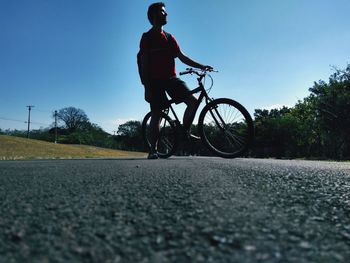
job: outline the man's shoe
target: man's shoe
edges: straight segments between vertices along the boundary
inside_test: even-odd
[[[157,152],[150,152],[148,155],[147,159],[158,159],[159,158]]]

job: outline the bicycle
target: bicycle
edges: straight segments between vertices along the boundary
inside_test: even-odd
[[[215,70],[197,70],[192,68],[188,68],[183,72],[179,72],[180,75],[193,74],[197,75],[198,88],[191,90],[191,94],[199,93],[198,102],[194,115],[195,116],[202,101],[206,104],[200,113],[197,127],[202,142],[213,154],[225,158],[234,158],[242,155],[248,148],[253,140],[254,132],[253,120],[247,110],[239,103],[231,99],[225,98],[214,99],[210,98],[208,94],[213,85],[213,80],[208,73]],[[160,136],[158,142],[158,156],[161,158],[167,158],[174,154],[177,149],[180,137],[182,134],[183,128],[172,106],[174,100],[169,100],[169,107],[163,110],[160,122]],[[151,146],[149,139],[149,125],[151,117],[151,111],[145,115],[142,124],[142,133],[144,141],[147,147]],[[203,83],[206,76],[210,77],[212,81],[210,88],[206,90]],[[173,119],[169,116],[170,112],[174,115],[175,119]]]

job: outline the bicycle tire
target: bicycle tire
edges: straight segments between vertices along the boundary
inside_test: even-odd
[[[234,158],[242,155],[248,148],[252,142],[254,135],[254,127],[252,118],[246,109],[239,103],[231,99],[221,98],[212,101],[205,106],[201,112],[198,124],[199,133],[203,142],[211,152],[218,156],[225,158]]]
[[[167,158],[174,154],[177,148],[178,142],[177,130],[175,122],[166,114],[162,113],[160,124],[160,137],[159,137],[157,150],[159,158]],[[144,117],[142,124],[142,134],[144,142],[147,148],[150,149],[151,146],[149,138],[150,130],[149,132],[149,127],[151,116],[151,111]]]

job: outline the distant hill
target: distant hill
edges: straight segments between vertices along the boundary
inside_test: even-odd
[[[8,160],[31,159],[45,159],[88,158],[101,158],[136,157],[146,156],[146,153],[136,152],[132,152],[108,149],[83,145],[72,145],[56,144],[48,142],[11,136],[4,135],[0,135],[0,160]]]

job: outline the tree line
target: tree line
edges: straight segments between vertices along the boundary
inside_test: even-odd
[[[328,82],[321,80],[317,82],[309,89],[310,95],[297,103],[294,107],[270,110],[256,110],[254,115],[255,119],[256,136],[254,146],[251,155],[260,157],[315,158],[338,159],[350,159],[350,64],[343,70],[335,69],[335,73],[331,75]]]
[[[297,102],[295,106],[269,110],[263,109],[256,109],[254,113],[255,136],[254,143],[246,156],[268,158],[306,158],[329,159],[350,159],[350,64],[343,70],[334,68],[334,72],[329,78],[328,82],[322,80],[315,82],[309,90],[309,96]],[[91,123],[83,110],[71,107],[59,110],[57,116],[59,123],[57,130],[59,143],[85,144],[117,149],[136,151],[147,151],[142,138],[140,121],[129,121],[119,126],[117,134],[113,135],[106,132],[96,124]],[[186,143],[177,154],[184,155],[211,155],[203,145],[197,143]],[[51,127],[44,129],[31,131],[31,138],[51,141],[55,141],[55,127]],[[0,131],[0,133],[26,137],[26,131]],[[197,129],[196,125],[192,125],[192,129]]]

